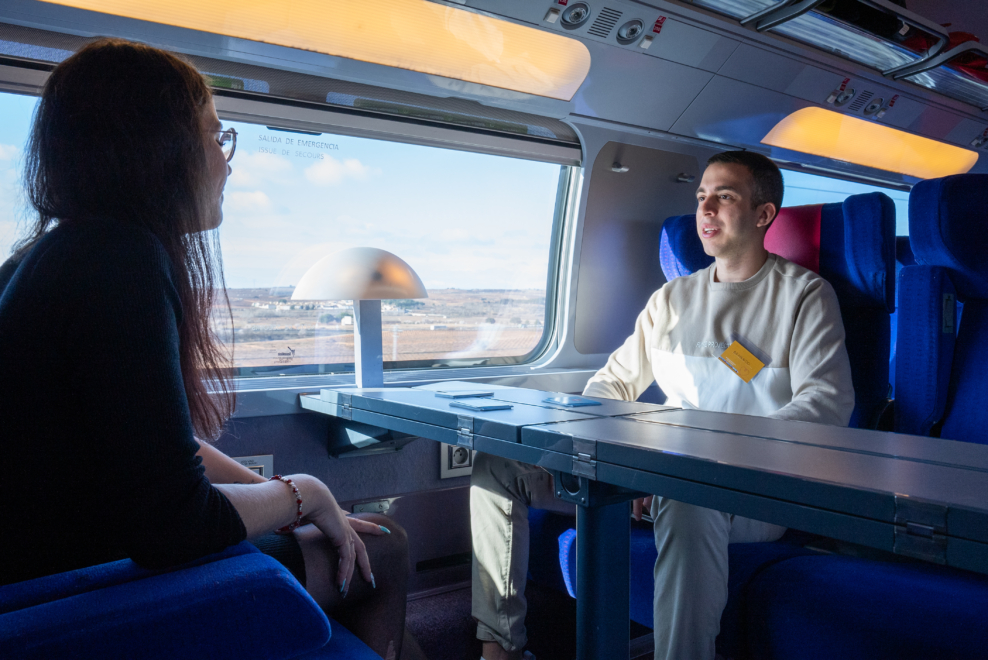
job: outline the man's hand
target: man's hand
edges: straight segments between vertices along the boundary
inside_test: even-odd
[[[642,517],[643,511],[647,512],[650,511],[653,496],[650,495],[646,497],[633,500],[633,516],[636,521],[641,521]]]

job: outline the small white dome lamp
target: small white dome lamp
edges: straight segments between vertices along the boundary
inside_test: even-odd
[[[355,329],[354,335],[356,386],[362,388],[383,386],[383,369],[381,299],[426,299],[428,295],[420,278],[407,263],[392,253],[377,248],[360,247],[342,250],[329,255],[316,263],[303,275],[292,295],[293,300],[353,300]]]

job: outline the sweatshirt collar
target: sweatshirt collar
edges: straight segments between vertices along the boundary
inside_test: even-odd
[[[777,260],[777,256],[770,252],[766,261],[756,274],[748,279],[741,282],[718,282],[714,280],[714,276],[716,268],[716,262],[707,268],[707,277],[708,287],[713,291],[743,291],[752,289],[762,282],[775,267]]]

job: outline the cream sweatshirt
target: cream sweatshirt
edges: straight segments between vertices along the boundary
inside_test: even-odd
[[[633,334],[609,358],[605,366],[591,378],[583,394],[634,401],[654,380],[667,396],[666,405],[846,426],[854,406],[854,394],[838,302],[831,285],[817,274],[771,253],[762,268],[751,279],[736,283],[714,282],[715,264],[689,276],[677,277],[654,293],[637,320]],[[748,384],[717,358],[736,340],[766,364]]]

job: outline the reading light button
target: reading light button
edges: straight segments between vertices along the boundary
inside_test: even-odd
[[[639,47],[643,49],[648,49],[652,43],[654,39],[653,35],[645,35],[639,44]]]
[[[549,23],[556,23],[561,13],[560,9],[553,7],[548,10],[544,20]]]

